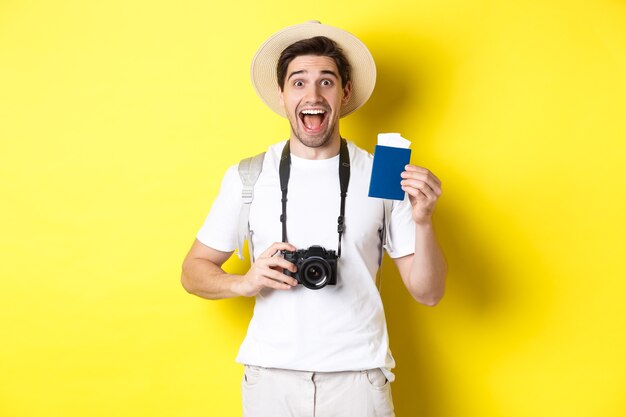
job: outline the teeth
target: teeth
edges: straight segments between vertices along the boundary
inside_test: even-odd
[[[312,109],[308,110],[304,110],[300,113],[305,114],[313,115],[318,114],[323,114],[326,112],[323,110],[315,109]]]

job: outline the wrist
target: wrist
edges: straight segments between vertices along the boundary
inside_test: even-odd
[[[229,284],[229,288],[228,288],[230,292],[238,296],[242,296],[244,295],[242,287],[244,277],[240,275],[233,275],[228,280]]]
[[[416,227],[418,229],[432,229],[433,225],[431,216],[427,216],[427,217],[417,219],[413,219]]]

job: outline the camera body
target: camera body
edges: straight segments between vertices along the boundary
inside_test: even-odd
[[[301,284],[307,288],[316,290],[324,287],[327,285],[336,285],[337,281],[337,256],[335,251],[331,250],[327,250],[320,246],[315,245],[308,248],[295,251],[282,251],[284,259],[296,265],[297,269],[295,273],[285,269],[284,271],[285,275],[295,278]]]

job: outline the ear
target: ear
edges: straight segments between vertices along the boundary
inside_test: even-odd
[[[349,100],[351,96],[352,90],[352,84],[349,80],[343,88],[343,93],[342,104],[345,105],[346,105]]]
[[[279,99],[279,104],[280,102],[281,107],[284,107],[283,91],[280,86],[277,86],[277,91]]]

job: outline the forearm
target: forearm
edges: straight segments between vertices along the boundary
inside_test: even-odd
[[[183,265],[181,278],[181,282],[186,291],[197,296],[208,299],[220,299],[236,297],[241,295],[237,290],[239,284],[243,278],[242,276],[227,273],[217,265],[212,262],[205,259],[194,258],[196,259],[186,259]]]
[[[413,297],[422,304],[432,306],[436,305],[443,296],[445,289],[445,279],[447,271],[447,267],[445,259],[436,238],[432,223],[428,221],[426,224],[416,224],[415,247],[415,252],[413,256],[409,272],[405,278],[405,284]]]

